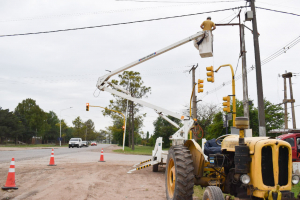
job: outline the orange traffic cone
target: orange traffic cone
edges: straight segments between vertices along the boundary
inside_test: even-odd
[[[50,160],[48,167],[49,166],[56,166],[54,160],[54,150],[52,149]]]
[[[14,189],[18,189],[18,187],[16,187],[15,182],[15,162],[13,157],[10,164],[10,166],[8,174],[6,183],[4,187],[2,187],[3,190]]]
[[[98,162],[106,162],[104,160],[103,149],[103,147],[101,151],[100,161]]]

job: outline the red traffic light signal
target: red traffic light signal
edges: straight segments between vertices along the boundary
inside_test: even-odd
[[[86,111],[89,111],[89,103],[86,103]]]
[[[122,126],[123,131],[125,128],[125,126]]]

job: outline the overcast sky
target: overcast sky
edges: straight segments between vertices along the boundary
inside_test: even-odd
[[[114,98],[108,93],[100,92],[96,88],[97,79],[109,72],[104,70],[114,70],[130,63],[200,31],[200,25],[209,15],[215,23],[227,23],[237,15],[238,9],[149,22],[63,32],[9,37],[0,37],[0,106],[4,109],[14,110],[18,103],[27,98],[32,98],[45,112],[54,111],[60,117],[66,120],[68,125],[72,127],[72,122],[78,115],[85,121],[89,119],[94,120],[97,131],[113,124],[111,118],[102,116],[101,109],[91,107],[89,112],[85,112],[85,104],[89,101],[90,105],[109,106],[109,100]],[[14,0],[1,0],[0,5],[0,35],[47,31],[129,22],[204,12],[237,7],[246,5],[246,1],[225,1],[192,0],[188,1],[178,0],[171,0],[147,2],[138,1],[92,0],[43,0],[39,1],[31,0],[18,1]],[[189,102],[191,91],[191,75],[187,72],[193,63],[199,65],[196,71],[196,78],[206,79],[206,67],[212,65],[216,68],[224,64],[232,64],[237,75],[242,73],[241,60],[238,64],[239,52],[239,32],[238,27],[231,26],[219,27],[214,32],[214,58],[201,58],[191,42],[130,69],[140,72],[145,85],[153,89],[146,101],[173,111],[180,113]],[[300,36],[300,16],[257,9],[257,17],[261,58],[262,61],[281,49],[295,39]],[[284,53],[266,64],[262,65],[263,89],[265,98],[275,104],[283,102],[283,79],[280,75],[287,71],[300,74],[299,63],[300,44],[297,44]],[[299,0],[274,1],[258,0],[255,6],[299,14],[300,4]],[[199,99],[203,100],[197,104],[217,104],[222,106],[222,97],[231,94],[231,84],[207,95],[197,94]],[[205,79],[204,88],[205,92],[213,90],[231,79],[231,72],[229,68],[222,68],[215,76],[215,83],[208,83]],[[300,108],[299,75],[292,78],[294,95],[297,126],[300,127]],[[246,30],[247,68],[255,64],[254,56],[253,37],[250,31]],[[153,121],[157,118],[157,114],[150,108],[143,108],[141,113],[147,113],[142,131],[153,133]],[[254,69],[248,75],[249,98],[254,100],[254,105],[257,106],[256,75]],[[236,81],[236,98],[242,100],[242,78]],[[252,28],[252,22],[245,22],[246,26]],[[243,21],[245,8],[241,15]],[[236,17],[232,22],[238,22]],[[288,127],[292,127],[291,121]]]

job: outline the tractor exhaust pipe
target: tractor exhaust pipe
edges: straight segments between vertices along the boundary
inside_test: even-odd
[[[246,117],[236,117],[236,128],[239,129],[239,145],[237,146],[235,146],[235,159],[234,157],[235,165],[235,173],[238,174],[245,174],[250,172],[249,164],[251,160],[249,153],[249,148],[246,144],[244,139],[245,135],[244,129],[247,129],[249,124],[248,118]]]

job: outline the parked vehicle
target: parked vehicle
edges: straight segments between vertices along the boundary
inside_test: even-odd
[[[91,146],[97,146],[97,143],[94,141],[92,141],[91,144]]]
[[[82,146],[88,147],[88,141],[82,141]]]
[[[82,139],[80,138],[71,138],[69,142],[69,148],[72,147],[73,148],[74,147],[81,148],[82,146]]]
[[[282,140],[283,140],[287,142],[291,145],[292,151],[292,161],[295,162],[300,162],[300,130],[297,130],[289,129],[288,133],[286,134],[281,135],[276,138]]]

